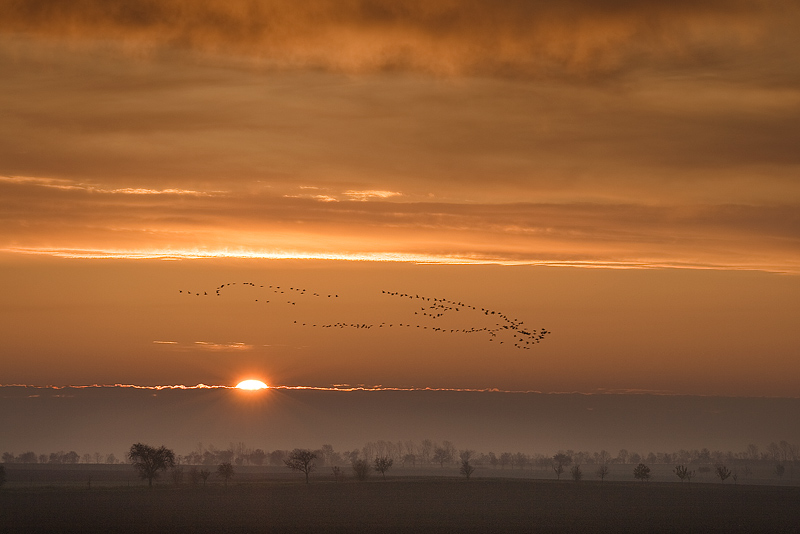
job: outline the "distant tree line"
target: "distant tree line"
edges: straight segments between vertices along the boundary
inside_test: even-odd
[[[2,457],[3,463],[42,464],[52,464],[103,463],[112,464],[121,463],[113,453],[107,455],[98,453],[79,455],[74,451],[65,452],[61,451],[48,454],[37,454],[31,451],[29,451],[15,456],[13,452],[3,452]]]
[[[643,454],[621,448],[615,455],[603,450],[597,452],[561,450],[552,456],[519,452],[477,452],[467,449],[457,449],[452,442],[426,439],[419,441],[370,441],[360,448],[338,452],[328,443],[317,449],[307,449],[314,457],[314,467],[340,467],[366,466],[366,472],[375,470],[377,458],[383,476],[389,468],[458,468],[471,474],[475,468],[510,469],[538,469],[546,472],[553,471],[558,479],[563,475],[582,478],[584,469],[591,468],[602,481],[607,474],[609,465],[618,464],[645,465],[666,464],[676,466],[696,466],[696,472],[709,473],[718,466],[740,466],[745,474],[750,464],[767,462],[775,464],[774,473],[781,478],[789,465],[793,470],[800,457],[800,447],[787,441],[772,442],[763,450],[753,443],[738,452],[703,449],[684,449],[674,452],[651,452]],[[223,449],[201,445],[186,455],[174,454],[174,465],[206,466],[210,468],[225,464],[233,466],[252,465],[286,466],[294,451],[278,449],[269,452],[259,448],[250,448],[240,442]],[[98,463],[114,464],[122,462],[113,454],[89,453],[81,455],[74,451],[39,454],[29,451],[16,455],[10,451],[2,454],[3,463],[36,463],[55,464]],[[203,480],[201,470],[192,476],[198,481]]]

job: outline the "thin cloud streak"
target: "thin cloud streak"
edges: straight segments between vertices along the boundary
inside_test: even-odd
[[[56,180],[58,187],[40,186],[48,180],[40,178],[35,185],[1,180],[0,250],[12,253],[45,254],[77,258],[301,258],[434,263],[485,263],[586,266],[746,269],[800,273],[800,213],[792,202],[755,205],[733,204],[627,204],[594,202],[478,204],[410,201],[404,196],[370,192],[368,201],[344,200],[335,203],[265,194],[226,193],[183,196],[180,203],[173,202],[170,195],[122,195],[77,187],[68,180]]]
[[[242,342],[220,343],[201,341],[195,341],[192,347],[203,351],[220,352],[244,352],[253,350],[253,345],[247,344]]]
[[[192,190],[169,188],[160,190],[144,188],[106,188],[94,185],[80,183],[67,179],[11,176],[0,176],[0,182],[19,185],[29,185],[65,191],[85,191],[90,193],[136,195],[178,195],[201,196],[215,196],[224,193],[219,191],[211,192],[204,192]]]
[[[0,253],[38,255],[69,259],[174,260],[233,259],[308,260],[350,261],[359,262],[385,262],[452,265],[473,265],[538,266],[625,270],[672,269],[746,271],[760,271],[785,274],[800,274],[800,265],[779,265],[769,266],[762,263],[754,263],[737,265],[678,262],[635,261],[623,262],[580,260],[506,260],[469,256],[421,255],[394,253],[356,254],[340,253],[336,254],[287,252],[272,252],[213,250],[200,251],[158,250],[147,251],[101,250],[78,250],[6,248],[0,249]]]
[[[174,385],[158,385],[152,386],[128,384],[116,383],[118,384],[99,384],[77,385],[42,385],[20,384],[0,384],[0,388],[7,387],[18,387],[45,390],[84,389],[118,388],[123,389],[128,388],[133,389],[156,390],[182,390],[205,389],[235,389],[235,386],[197,384],[193,386],[189,386],[180,384]]]

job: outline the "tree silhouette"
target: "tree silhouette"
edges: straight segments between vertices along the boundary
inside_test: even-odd
[[[314,452],[306,449],[295,449],[289,453],[288,458],[284,462],[287,467],[293,470],[302,472],[305,476],[306,483],[309,484],[309,475],[316,467],[314,460],[317,456]]]
[[[31,463],[37,463],[38,459],[35,453],[30,451],[19,455],[18,460],[19,461],[26,464]]]
[[[141,443],[137,443],[132,445],[127,455],[128,459],[139,474],[140,478],[148,480],[149,487],[152,487],[153,480],[158,477],[160,471],[165,471],[175,465],[175,455],[173,451],[163,446],[156,448]]]
[[[393,464],[393,459],[385,456],[375,457],[374,464],[374,470],[381,473],[385,481],[385,473]]]
[[[452,452],[446,448],[442,447],[435,447],[433,456],[432,460],[436,463],[439,463],[441,468],[445,465],[443,464],[452,462],[453,458]]]
[[[229,462],[224,462],[219,465],[217,471],[217,475],[224,478],[224,483],[227,488],[228,479],[234,475],[234,470],[233,465]]]
[[[607,476],[609,471],[608,465],[604,463],[600,466],[598,468],[596,472],[597,476],[602,480],[600,481],[604,481],[605,476]]]
[[[564,473],[564,468],[563,464],[554,462],[552,466],[554,471],[557,475],[557,479],[560,480],[560,475]]]
[[[675,467],[673,471],[676,475],[681,481],[687,480],[690,482],[695,473],[695,470],[689,470],[685,465],[680,465]]]
[[[203,486],[205,486],[208,479],[211,474],[211,472],[207,469],[201,469],[199,472],[199,476],[203,481]]]
[[[0,488],[4,485],[6,481],[6,477],[5,466],[1,465],[0,466]]]
[[[559,453],[553,456],[553,462],[552,466],[554,471],[557,475],[558,480],[560,480],[560,476],[564,471],[564,467],[570,465],[572,462],[572,458],[566,454],[562,453]]]
[[[464,459],[466,460],[462,460],[461,466],[459,471],[463,475],[469,480],[469,479],[475,468],[469,463],[469,459]]]
[[[731,476],[732,472],[725,466],[720,464],[720,465],[715,466],[715,472],[723,484],[725,480]]]
[[[249,457],[249,461],[255,465],[262,466],[267,456],[265,452],[261,449],[257,449],[251,453],[250,453]]]
[[[583,474],[580,468],[580,465],[577,464],[572,467],[570,472],[572,477],[575,482],[579,482],[582,478]]]
[[[650,476],[650,468],[643,463],[639,463],[634,470],[634,477],[639,480],[644,481],[649,480]]]
[[[370,467],[366,459],[357,459],[352,462],[352,467],[354,474],[357,479],[362,481],[368,478],[370,471]]]

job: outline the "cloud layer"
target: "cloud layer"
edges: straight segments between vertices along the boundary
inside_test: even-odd
[[[0,70],[7,75],[0,87],[0,247],[9,250],[95,256],[234,255],[553,263],[641,266],[666,265],[797,272],[799,263],[800,77],[800,7],[790,1],[571,1],[423,2],[419,0],[207,1],[0,1]]]
[[[281,255],[301,258],[303,254],[360,257],[371,254],[415,261],[428,257],[429,261],[445,260],[585,264],[751,269],[800,272],[800,216],[795,205],[786,203],[763,206],[736,204],[655,205],[599,203],[514,203],[492,204],[391,201],[372,194],[380,200],[366,200],[359,195],[339,202],[262,194],[175,192],[154,194],[150,191],[104,191],[63,180],[55,181],[7,178],[0,180],[2,224],[0,242],[5,250],[98,253],[108,252],[131,257],[134,252],[192,257],[199,251],[209,255]]]
[[[799,13],[794,1],[712,0],[691,1],[571,0],[563,2],[508,0],[488,2],[401,0],[312,0],[300,3],[287,0],[138,0],[84,0],[65,3],[57,0],[3,0],[0,30],[75,39],[120,41],[136,48],[166,45],[257,58],[277,67],[316,67],[353,72],[407,69],[448,74],[474,73],[530,76],[555,71],[571,75],[606,74],[635,65],[682,65],[726,60],[741,53],[742,48],[765,37],[775,24],[790,23]]]

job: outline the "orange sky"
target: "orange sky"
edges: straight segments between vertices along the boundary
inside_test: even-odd
[[[800,89],[800,8],[791,1],[551,2],[507,1],[481,3],[394,1],[289,1],[27,2],[0,0],[0,265],[7,292],[1,303],[2,383],[232,383],[250,369],[280,383],[324,386],[337,383],[555,391],[644,390],[727,395],[797,395],[800,294]],[[405,318],[408,310],[381,296],[384,288],[443,297],[498,309],[554,333],[524,356],[473,338],[432,339],[424,334],[297,332],[286,309],[255,309],[245,293],[189,305],[178,293],[235,281],[305,287],[343,295],[339,308],[295,307],[297,317]],[[158,370],[129,363],[133,355],[158,364]]]

